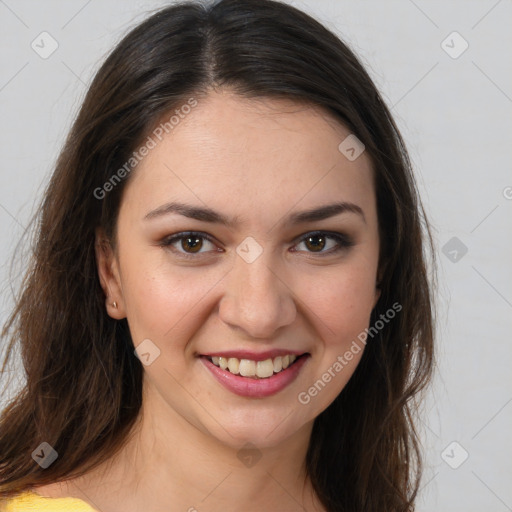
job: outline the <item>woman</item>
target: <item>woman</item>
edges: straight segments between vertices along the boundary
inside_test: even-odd
[[[433,314],[424,251],[431,243],[406,151],[399,133],[373,82],[348,47],[314,19],[290,6],[269,0],[224,0],[210,5],[189,2],[165,8],[135,28],[117,46],[96,75],[61,154],[41,206],[34,257],[19,299],[3,333],[21,346],[28,384],[2,413],[0,436],[0,491],[7,511],[35,508],[113,511],[159,510],[412,511],[421,473],[421,455],[413,420],[415,398],[430,380],[433,363]]]

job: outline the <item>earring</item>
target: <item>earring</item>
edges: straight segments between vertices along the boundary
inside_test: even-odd
[[[117,308],[117,304],[115,300],[112,304],[112,305],[116,310]]]

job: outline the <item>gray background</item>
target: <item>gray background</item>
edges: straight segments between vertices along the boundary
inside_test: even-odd
[[[410,150],[424,203],[434,228],[439,263],[438,374],[426,402],[422,436],[428,459],[418,507],[422,512],[454,511],[475,512],[512,511],[512,436],[512,390],[510,372],[512,349],[512,234],[512,71],[510,53],[512,46],[512,4],[510,0],[453,1],[387,0],[288,1],[312,14],[347,41],[364,62],[392,110]],[[19,279],[9,280],[9,261],[14,252],[22,254],[17,244],[29,220],[92,75],[114,44],[132,27],[155,9],[170,2],[159,1],[84,0],[62,1],[0,0],[1,67],[0,72],[1,138],[0,239],[1,321],[12,305],[11,285]],[[40,35],[45,30],[59,43],[56,51],[45,60],[31,48],[32,40],[42,46]],[[11,372],[23,383],[20,369]],[[50,39],[46,39],[45,50],[50,49]]]

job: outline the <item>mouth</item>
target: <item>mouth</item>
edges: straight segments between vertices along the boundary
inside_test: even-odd
[[[281,355],[276,355],[263,359],[263,355],[256,356],[252,359],[222,355],[201,355],[199,358],[217,381],[230,391],[240,396],[255,398],[263,398],[277,393],[285,388],[295,380],[310,357],[309,353],[294,354],[289,353]]]
[[[210,362],[223,370],[228,371],[234,375],[239,375],[243,377],[255,379],[262,379],[269,378],[285,370],[297,362],[299,358],[307,356],[307,353],[298,356],[294,354],[287,354],[283,356],[277,356],[273,358],[268,358],[264,360],[256,360],[244,358],[228,357],[217,356],[207,357]]]

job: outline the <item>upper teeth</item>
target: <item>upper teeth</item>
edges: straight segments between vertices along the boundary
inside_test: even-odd
[[[285,369],[296,360],[296,355],[285,355],[262,361],[256,361],[247,359],[229,358],[215,356],[211,357],[213,364],[236,375],[240,374],[241,376],[250,377],[267,378]]]

